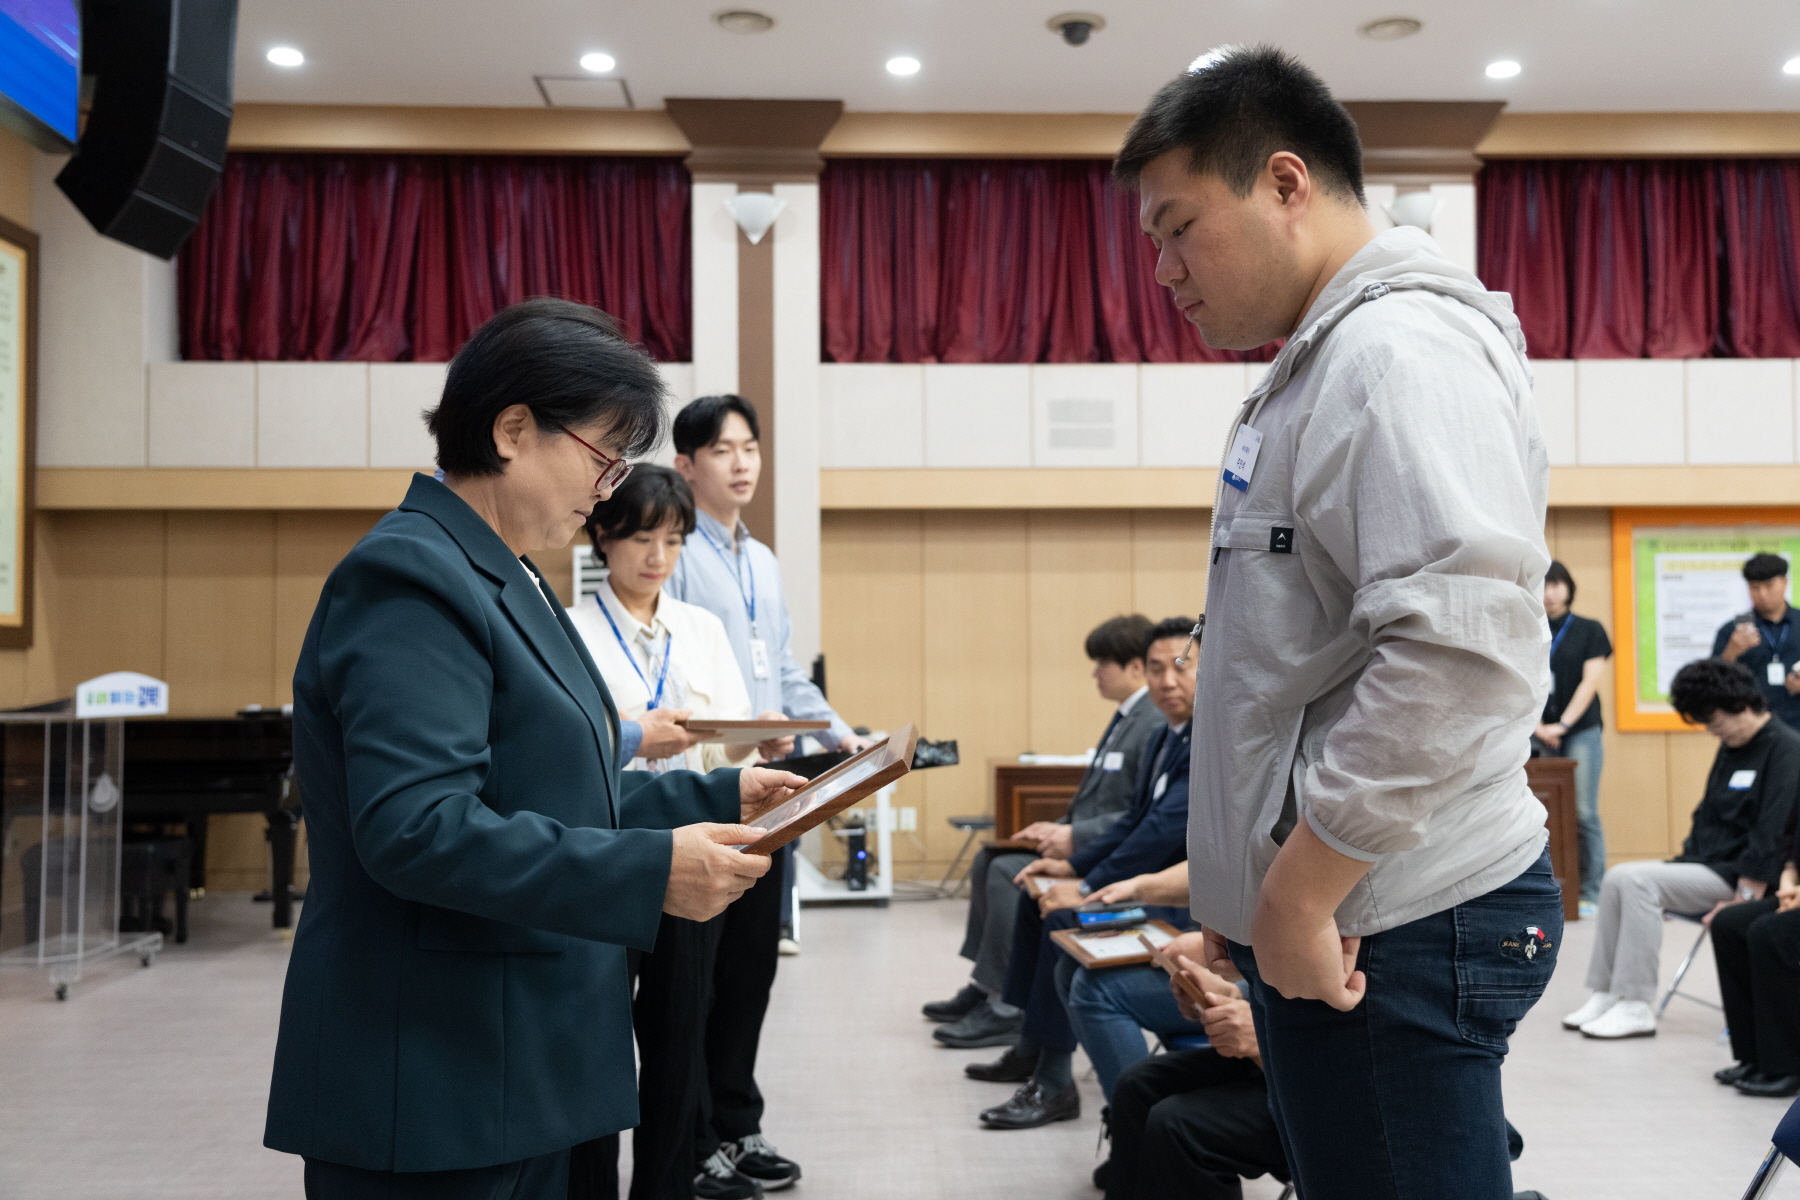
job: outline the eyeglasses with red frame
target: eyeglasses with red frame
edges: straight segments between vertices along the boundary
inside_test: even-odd
[[[595,485],[595,490],[603,492],[617,487],[629,475],[634,465],[623,458],[613,458],[579,437],[565,427],[558,426],[561,430],[597,457],[605,466]]]

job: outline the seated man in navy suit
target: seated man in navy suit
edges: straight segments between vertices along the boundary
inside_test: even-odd
[[[1195,684],[1195,660],[1182,658],[1193,619],[1169,617],[1154,627],[1144,661],[1149,697],[1168,722],[1146,745],[1132,808],[1123,819],[1067,860],[1041,859],[1022,869],[1016,880],[1024,888],[1015,922],[1015,938],[1003,995],[1005,1002],[1025,1009],[1019,1041],[996,1063],[971,1065],[966,1071],[972,1078],[1024,1083],[1009,1101],[980,1114],[989,1128],[1020,1129],[1079,1117],[1080,1106],[1070,1067],[1076,1040],[1054,980],[1061,951],[1050,942],[1050,933],[1076,925],[1076,912],[1090,893],[1111,883],[1162,870],[1185,859],[1190,736]],[[1185,909],[1155,908],[1147,912],[1181,928],[1189,919]],[[1060,880],[1040,896],[1031,880],[1037,876]]]

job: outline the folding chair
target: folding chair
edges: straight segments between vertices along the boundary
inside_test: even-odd
[[[937,888],[938,895],[945,898],[952,897],[960,890],[963,879],[957,878],[957,872],[965,857],[969,856],[971,869],[975,858],[970,852],[979,834],[994,829],[995,821],[991,815],[975,815],[971,816],[954,816],[949,818],[949,824],[954,828],[966,832],[966,837]]]
[[[1670,919],[1690,922],[1700,927],[1699,935],[1677,969],[1669,987],[1662,997],[1657,1008],[1657,1017],[1661,1017],[1671,1001],[1676,995],[1719,1012],[1723,1012],[1722,1006],[1707,1000],[1679,990],[1681,984],[1709,933],[1708,927],[1702,923],[1702,915],[1680,913],[1664,910],[1665,921]]]
[[[1772,1136],[1772,1144],[1743,1195],[1743,1200],[1762,1200],[1770,1195],[1788,1160],[1800,1158],[1800,1100],[1787,1110]]]

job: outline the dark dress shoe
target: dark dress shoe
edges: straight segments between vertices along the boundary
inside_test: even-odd
[[[965,1066],[965,1073],[969,1078],[981,1081],[1005,1083],[1023,1083],[1030,1080],[1038,1060],[1038,1053],[1022,1054],[1014,1047],[1009,1047],[1000,1059],[987,1063],[972,1063]]]
[[[1713,1077],[1718,1084],[1730,1086],[1755,1074],[1757,1069],[1753,1063],[1741,1062],[1715,1072]]]
[[[1050,1095],[1034,1080],[1020,1088],[1005,1104],[983,1111],[979,1118],[988,1129],[1021,1129],[1034,1128],[1054,1122],[1078,1119],[1080,1114],[1080,1101],[1077,1087],[1072,1084],[1056,1095]]]
[[[923,1015],[929,1020],[940,1023],[957,1021],[966,1016],[986,1000],[988,994],[974,984],[967,984],[950,1000],[927,1003],[922,1008]]]
[[[995,1013],[990,1004],[983,1003],[962,1019],[934,1030],[932,1036],[947,1046],[959,1049],[1011,1045],[1016,1041],[1022,1027],[1023,1011],[1008,1018]]]
[[[1759,1072],[1755,1072],[1737,1081],[1733,1086],[1742,1094],[1759,1097],[1778,1098],[1792,1097],[1800,1093],[1800,1075],[1792,1075],[1780,1077],[1771,1077]]]

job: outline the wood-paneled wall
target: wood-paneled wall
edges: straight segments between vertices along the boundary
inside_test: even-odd
[[[851,723],[886,729],[914,719],[927,737],[959,740],[963,765],[921,773],[902,782],[895,804],[918,807],[918,832],[895,834],[896,873],[903,878],[939,878],[964,838],[947,819],[991,810],[989,761],[1028,751],[1072,754],[1094,743],[1110,713],[1093,689],[1081,643],[1089,629],[1107,616],[1136,610],[1152,618],[1194,615],[1204,598],[1208,512],[1204,509],[1143,510],[827,511],[823,521],[823,635],[832,703]],[[1608,728],[1601,804],[1611,862],[1677,853],[1716,744],[1704,733],[1620,734]],[[1561,509],[1552,511],[1546,530],[1552,553],[1567,564],[1579,583],[1576,610],[1611,626],[1610,519],[1607,509]],[[1611,725],[1612,687],[1610,670],[1601,695]]]

